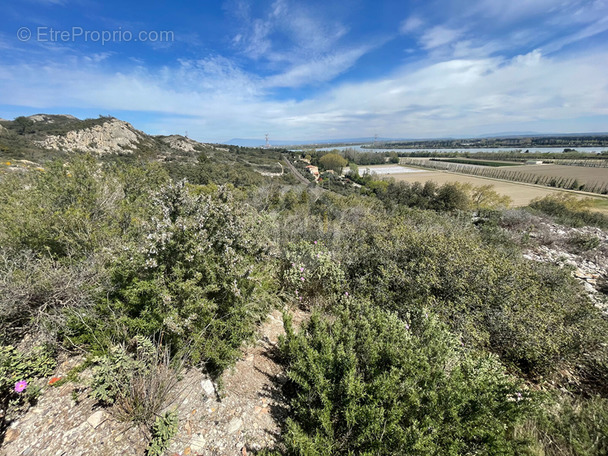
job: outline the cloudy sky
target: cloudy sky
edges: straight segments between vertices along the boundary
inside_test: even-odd
[[[400,138],[467,136],[509,132],[535,132],[556,133],[608,131],[608,0],[406,0],[388,1],[346,0],[204,1],[24,0],[1,3],[0,42],[0,118],[39,113],[69,113],[83,118],[109,114],[133,123],[135,127],[153,134],[185,133],[198,140],[219,142],[234,138],[261,138],[301,140],[374,136]]]

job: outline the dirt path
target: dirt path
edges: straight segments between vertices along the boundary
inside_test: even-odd
[[[180,432],[171,445],[169,454],[241,455],[248,450],[257,450],[274,444],[280,432],[280,421],[286,414],[285,402],[281,393],[282,369],[276,362],[276,346],[279,335],[283,333],[283,320],[280,311],[274,311],[262,327],[259,338],[255,345],[246,349],[242,359],[236,363],[235,367],[223,375],[223,388],[202,399],[193,394],[187,403],[180,406]],[[193,382],[197,382],[200,378],[193,378]],[[211,385],[207,382],[207,388]]]

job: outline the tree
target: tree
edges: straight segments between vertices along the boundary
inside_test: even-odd
[[[18,134],[23,135],[27,133],[30,128],[34,123],[32,120],[26,117],[22,116],[21,116],[14,119],[14,125],[16,125]]]
[[[332,170],[341,175],[342,170],[348,163],[346,159],[339,155],[335,153],[329,153],[321,157],[320,163],[323,168],[327,170]]]
[[[512,201],[510,197],[506,195],[501,195],[497,193],[492,185],[483,185],[471,189],[471,197],[473,204],[476,209],[504,209],[508,208]]]

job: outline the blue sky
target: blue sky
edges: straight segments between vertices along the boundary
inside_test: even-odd
[[[67,113],[82,117],[112,114],[151,134],[187,133],[197,140],[219,142],[234,138],[260,138],[304,140],[374,136],[400,138],[466,136],[522,131],[559,133],[608,131],[608,0],[542,0],[260,1],[245,0],[172,2],[166,1],[23,0],[3,3],[0,30],[0,118],[39,113]]]

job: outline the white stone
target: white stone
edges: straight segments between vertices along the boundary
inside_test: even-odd
[[[239,430],[241,427],[243,423],[242,419],[238,418],[233,418],[228,424],[227,428],[226,430],[228,434],[232,434]]]
[[[212,381],[210,379],[206,379],[201,381],[201,386],[205,394],[209,397],[213,397],[215,393],[215,388]]]
[[[94,428],[97,428],[104,420],[105,422],[104,412],[100,410],[91,415],[87,420],[87,423]]]
[[[195,451],[196,452],[203,451],[205,448],[206,444],[206,440],[202,435],[198,434],[197,434],[194,439],[190,445],[191,450]]]

